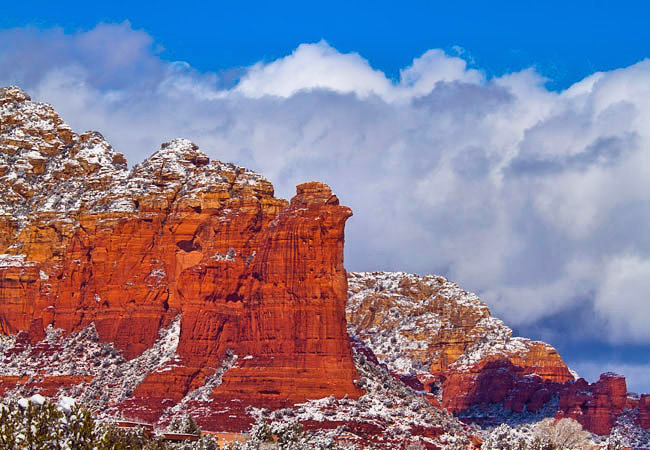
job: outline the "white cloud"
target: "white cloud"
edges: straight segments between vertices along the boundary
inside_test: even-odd
[[[413,64],[411,66],[401,70],[400,87],[409,91],[407,96],[426,95],[435,87],[436,83],[442,81],[446,82],[459,81],[470,83],[479,83],[484,81],[484,76],[478,71],[474,69],[467,69],[466,61],[458,57],[450,57],[443,51],[439,49],[433,49],[424,53],[421,57],[414,59]]]
[[[32,29],[0,31],[0,42],[11,42],[11,46],[0,46],[0,84],[19,83],[37,99],[51,102],[74,129],[98,129],[134,163],[149,155],[163,141],[180,135],[194,140],[209,156],[249,166],[270,178],[280,196],[291,196],[297,183],[315,178],[330,183],[342,202],[356,211],[347,228],[346,263],[351,270],[393,269],[420,272],[442,271],[467,289],[477,291],[496,313],[517,327],[569,309],[586,298],[607,323],[612,341],[650,342],[650,334],[642,329],[650,317],[650,304],[644,300],[650,253],[650,65],[647,61],[617,71],[594,74],[561,93],[547,91],[540,76],[531,69],[488,80],[481,72],[468,68],[463,60],[432,49],[401,71],[400,82],[393,82],[356,53],[342,54],[324,42],[301,45],[289,56],[250,67],[236,86],[225,90],[217,74],[195,72],[188,63],[168,63],[158,57],[150,37],[126,23],[68,35],[59,30],[40,31]]]
[[[460,81],[470,83],[481,83],[485,77],[478,71],[466,69],[466,62],[461,58],[450,56],[438,49],[430,50],[420,57],[415,59],[412,65],[402,70],[399,84],[392,83],[381,71],[373,69],[368,62],[356,53],[342,54],[325,42],[325,40],[314,44],[301,44],[292,54],[269,63],[259,63],[250,68],[234,90],[248,97],[255,98],[266,96],[290,97],[298,92],[319,89],[324,89],[342,93],[354,93],[362,99],[374,94],[387,101],[403,100],[428,94],[438,82]]]
[[[608,319],[613,334],[609,337],[613,341],[623,341],[630,340],[638,342],[650,342],[650,258],[640,256],[632,254],[623,254],[611,257],[606,263],[603,272],[603,279],[596,294],[595,309]]]
[[[372,69],[366,60],[355,53],[341,54],[322,40],[315,44],[302,44],[290,55],[267,64],[259,63],[253,66],[241,80],[235,90],[255,99],[265,95],[288,97],[302,90],[327,89],[343,93],[355,93],[362,97],[372,94],[385,96],[391,88],[391,83],[382,72]]]

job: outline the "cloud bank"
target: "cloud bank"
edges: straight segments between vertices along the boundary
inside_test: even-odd
[[[351,270],[401,270],[422,273],[440,272],[480,295],[498,316],[520,328],[587,303],[593,321],[603,327],[589,337],[619,343],[650,343],[650,60],[607,73],[596,73],[559,93],[545,89],[544,80],[533,69],[489,79],[462,59],[432,48],[401,71],[400,80],[392,80],[357,53],[341,53],[324,42],[300,45],[291,55],[244,69],[234,84],[218,73],[199,73],[186,63],[164,61],[150,36],[125,24],[102,24],[89,31],[65,35],[61,30],[17,29],[0,32],[0,84],[19,84],[36,99],[50,102],[76,130],[97,129],[134,164],[155,151],[161,142],[181,135],[194,141],[212,158],[236,162],[265,174],[273,182],[279,195],[290,198],[297,183],[314,179],[329,183],[343,203],[354,208],[347,235],[346,266]]]

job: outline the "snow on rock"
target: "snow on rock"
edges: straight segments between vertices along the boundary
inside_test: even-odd
[[[0,201],[0,214],[10,215],[17,219],[26,219],[28,215],[40,212],[65,213],[79,210],[84,204],[93,202],[95,195],[91,191],[126,177],[126,164],[121,164],[121,155],[115,152],[99,133],[91,132],[77,135],[64,123],[50,105],[30,101],[28,96],[21,94],[14,88],[5,88],[0,94],[0,179],[2,183]]]
[[[202,403],[209,403],[213,401],[211,397],[213,390],[222,383],[223,375],[230,369],[236,366],[238,356],[229,351],[224,359],[213,375],[207,377],[203,385],[187,393],[180,402],[169,408],[163,411],[158,423],[164,425],[169,423],[176,419],[180,419],[185,415],[190,414],[194,416],[201,414],[210,414],[211,410],[202,408]]]
[[[638,425],[638,410],[626,409],[618,418],[612,431],[609,436],[595,436],[596,441],[601,444],[606,445],[610,442],[617,442],[627,447],[636,448],[650,448],[650,430],[644,429]]]
[[[25,255],[20,254],[18,255],[4,254],[0,254],[0,268],[9,267],[18,267],[35,266],[35,263],[27,261],[26,262]]]
[[[217,184],[268,192],[273,192],[272,185],[263,176],[237,166],[209,160],[193,143],[185,139],[175,139],[162,145],[159,151],[129,171],[124,156],[116,152],[99,132],[74,133],[49,104],[31,101],[30,97],[16,86],[0,88],[0,216],[10,217],[14,238],[27,221],[39,216],[49,222],[87,211],[95,213],[133,213],[138,211],[137,198],[147,195],[201,192]]]
[[[381,448],[392,449],[409,442],[417,448],[417,443],[440,446],[447,442],[455,442],[459,448],[472,448],[473,431],[446,412],[432,405],[428,398],[433,395],[414,390],[395,378],[385,366],[377,362],[371,352],[360,340],[353,338],[353,354],[356,367],[360,377],[357,383],[366,393],[357,400],[347,398],[339,399],[332,397],[313,400],[287,408],[271,412],[253,407],[251,414],[257,419],[264,418],[273,422],[282,424],[301,423],[308,429],[326,438],[338,441],[355,437],[366,445],[371,444],[373,448]]]
[[[441,276],[429,275],[423,277],[402,272],[374,272],[354,273],[348,275],[349,293],[347,308],[347,318],[351,334],[358,336],[376,353],[380,361],[385,363],[395,372],[416,374],[441,373],[447,370],[462,371],[470,370],[482,361],[499,358],[521,362],[526,360],[533,349],[543,348],[550,353],[556,353],[554,349],[546,344],[512,336],[512,331],[500,320],[491,316],[488,307],[474,294],[461,289],[458,285]],[[561,367],[566,367],[558,356],[557,364]]]
[[[450,365],[450,368],[457,370],[466,370],[471,368],[481,361],[488,357],[495,355],[517,355],[523,358],[529,350],[530,339],[521,338],[513,338],[511,329],[504,325],[501,320],[493,317],[487,317],[480,320],[475,326],[476,333],[473,329],[469,334],[471,338],[476,339],[469,348]]]
[[[160,330],[159,338],[152,347],[136,358],[127,361],[118,350],[108,343],[100,343],[93,324],[78,332],[64,337],[62,330],[47,328],[45,339],[35,345],[17,344],[16,339],[0,341],[0,356],[5,362],[0,368],[0,376],[11,377],[26,377],[27,381],[5,392],[5,396],[16,398],[32,395],[35,391],[41,391],[51,397],[59,397],[59,402],[63,406],[77,402],[97,412],[104,412],[107,407],[116,405],[130,396],[140,382],[150,373],[175,359],[180,333],[180,315],[168,327]],[[44,398],[39,394],[34,394],[32,398]]]
[[[512,336],[512,331],[500,320],[492,316],[487,306],[474,294],[465,291],[444,277],[432,275],[421,276],[399,272],[348,273],[348,302],[346,310],[349,334],[360,338],[394,374],[414,386],[420,386],[434,397],[437,404],[458,415],[469,423],[492,425],[510,414],[515,421],[524,413],[533,411],[539,419],[552,415],[557,409],[557,401],[551,402],[565,381],[575,380],[555,349],[546,343]],[[496,422],[484,414],[484,408],[494,408],[503,411],[495,415]]]
[[[42,405],[45,403],[46,399],[42,395],[38,394],[33,394],[29,399],[30,402],[40,405]]]

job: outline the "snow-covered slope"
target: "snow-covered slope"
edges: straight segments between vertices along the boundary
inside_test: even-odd
[[[557,353],[549,344],[524,338],[512,336],[512,331],[499,319],[492,316],[487,306],[474,294],[461,289],[458,285],[440,276],[428,275],[423,277],[401,272],[373,272],[353,273],[348,275],[349,295],[346,311],[350,332],[363,340],[391,370],[401,373],[426,374],[441,374],[448,370],[459,371],[469,371],[485,361],[500,359],[508,360],[518,365],[531,367],[531,371],[545,378],[561,381],[573,378]]]

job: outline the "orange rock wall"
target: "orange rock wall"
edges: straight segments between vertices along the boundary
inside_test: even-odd
[[[520,355],[490,355],[466,370],[458,371],[452,369],[441,373],[433,373],[442,380],[443,406],[451,412],[459,412],[480,403],[497,403],[504,402],[505,407],[516,412],[521,412],[524,406],[530,411],[535,411],[543,405],[539,402],[544,397],[548,401],[551,396],[545,393],[534,395],[538,390],[557,391],[562,384],[573,379],[566,366],[555,349],[542,343],[532,342],[527,353]]]
[[[610,373],[606,373],[601,375],[599,380],[589,385],[584,379],[580,379],[574,383],[567,384],[560,393],[559,411],[556,415],[557,418],[568,417],[575,419],[582,424],[584,428],[596,434],[603,435],[609,434],[616,421],[617,417],[627,407],[627,392],[626,381],[624,377]]]
[[[230,218],[216,210],[176,210],[170,213],[147,211],[136,217],[81,217],[79,230],[71,236],[59,263],[46,261],[26,267],[9,267],[0,272],[0,290],[3,294],[0,315],[5,333],[28,329],[33,322],[75,332],[93,322],[101,339],[115,344],[130,359],[153,345],[160,328],[167,325],[177,314],[182,314],[180,340],[177,352],[185,366],[147,379],[135,394],[181,399],[190,388],[195,388],[218,367],[228,349],[241,357],[239,367],[229,371],[216,395],[282,405],[332,395],[358,395],[360,391],[351,383],[356,377],[345,326],[346,273],[343,267],[344,224],[352,211],[341,206],[325,185],[314,183],[300,186],[291,206],[270,197],[226,200],[222,208],[232,211]],[[49,271],[48,280],[40,280],[39,271]],[[28,261],[39,256],[27,254]]]
[[[399,366],[393,362],[404,356],[421,364],[413,366],[419,380],[430,392],[441,390],[440,404],[449,411],[456,413],[481,403],[504,403],[519,411],[525,406],[529,409],[539,409],[541,400],[547,396],[534,395],[535,390],[574,379],[570,371],[556,350],[548,344],[512,336],[512,331],[499,320],[491,316],[489,309],[473,294],[467,292],[442,277],[430,275],[423,277],[405,273],[375,272],[349,274],[350,288],[347,318],[355,333],[374,349],[377,357],[396,373],[403,373],[403,360]],[[530,380],[535,380],[535,389],[530,384]]]
[[[273,186],[261,176],[231,164],[211,161],[188,140],[176,140],[162,145],[159,151],[129,171],[123,156],[115,152],[99,133],[74,134],[49,105],[33,102],[17,88],[1,88],[0,97],[0,177],[8,181],[0,187],[0,334],[12,334],[29,329],[28,340],[36,342],[50,325],[73,333],[93,323],[101,342],[112,342],[129,360],[139,355],[157,341],[160,330],[181,314],[181,328],[176,361],[164,370],[153,372],[136,390],[130,406],[146,400],[147,414],[155,416],[171,405],[165,399],[179,400],[215,373],[228,353],[240,357],[236,366],[228,372],[214,394],[224,398],[238,398],[248,403],[273,406],[329,396],[359,396],[345,321],[347,279],[343,264],[344,225],[352,211],[341,205],[325,184],[313,182],[300,185],[291,203],[274,197]]]
[[[181,333],[177,354],[182,358],[183,366],[152,373],[137,389],[127,408],[132,409],[142,403],[148,403],[148,412],[164,410],[165,399],[179,400],[190,390],[198,387],[214,372],[230,349],[239,357],[237,365],[225,373],[222,383],[214,391],[214,397],[221,402],[271,407],[277,407],[331,395],[357,397],[362,393],[351,382],[358,377],[352,361],[344,314],[347,283],[342,261],[345,220],[352,214],[349,209],[338,205],[338,200],[324,184],[310,183],[298,187],[298,193],[289,206],[281,211],[272,223],[265,224],[254,247],[230,247],[237,256],[234,261],[207,261],[182,272],[178,293],[184,300]],[[213,231],[207,232],[205,245],[210,244]],[[144,417],[150,420],[155,414]]]

